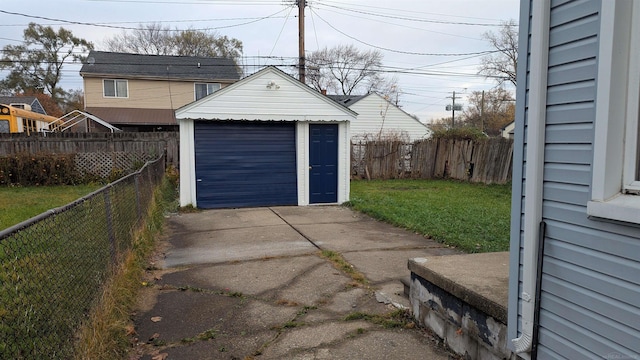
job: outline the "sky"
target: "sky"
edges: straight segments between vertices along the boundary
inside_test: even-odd
[[[476,53],[493,50],[483,36],[484,32],[498,32],[500,23],[512,20],[518,23],[520,2],[516,0],[307,0],[305,11],[305,47],[307,53],[327,47],[352,44],[362,51],[379,50],[383,53],[383,73],[388,77],[396,76],[400,88],[399,103],[403,110],[417,116],[424,123],[452,115],[444,109],[451,101],[452,93],[456,92],[456,104],[467,104],[467,95],[474,91],[489,90],[497,86],[496,81],[477,75],[482,56]],[[0,47],[21,44],[23,32],[29,22],[71,30],[74,35],[94,43],[96,50],[106,50],[103,43],[107,39],[142,24],[158,22],[176,29],[203,29],[243,41],[243,64],[248,75],[265,65],[282,65],[285,72],[294,73],[291,67],[298,57],[298,9],[295,0],[25,0],[1,0],[0,5]],[[82,89],[82,79],[79,74],[79,65],[69,64],[64,67],[61,85],[66,89]]]

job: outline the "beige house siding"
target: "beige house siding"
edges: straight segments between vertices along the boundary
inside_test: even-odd
[[[132,108],[159,109],[176,109],[189,103],[195,101],[195,89],[194,84],[201,82],[193,81],[142,80],[128,79],[128,98],[112,98],[103,96],[103,78],[90,78],[84,77],[85,101],[86,108],[97,107]],[[220,87],[224,87],[228,85],[223,83]]]

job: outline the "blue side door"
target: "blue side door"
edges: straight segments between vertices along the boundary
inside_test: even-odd
[[[310,171],[310,203],[337,203],[338,179],[338,124],[310,124],[310,147],[309,151]]]

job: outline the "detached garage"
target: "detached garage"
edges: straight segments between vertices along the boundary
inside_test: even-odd
[[[320,203],[342,203],[349,199],[350,148],[349,122],[356,119],[356,113],[321,94],[274,67],[268,67],[208,96],[175,111],[180,131],[180,206],[192,205],[199,208],[223,208],[284,205],[304,205]]]

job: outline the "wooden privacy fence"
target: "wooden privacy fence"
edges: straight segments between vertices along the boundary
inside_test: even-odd
[[[68,153],[110,153],[115,152],[133,154],[146,158],[154,158],[166,152],[166,159],[168,164],[177,165],[179,160],[178,132],[150,132],[148,133],[42,133],[28,135],[24,134],[0,134],[0,156],[5,156],[17,154]]]
[[[498,138],[491,139],[471,140],[431,139],[408,143],[397,141],[377,141],[362,143],[352,143],[351,149],[352,171],[352,177],[374,179],[418,178],[448,178],[475,182],[492,183],[505,183],[511,180],[513,147],[513,140]]]

